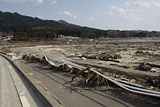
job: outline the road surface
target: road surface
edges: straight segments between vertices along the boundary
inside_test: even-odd
[[[22,71],[20,71],[11,64],[7,59],[0,55],[0,107],[50,107],[51,105],[52,104],[45,100],[47,99],[43,97],[39,93],[40,91],[35,90],[37,89],[31,83],[27,81],[26,77],[20,73]],[[59,106],[55,101],[51,100],[56,106],[57,107]],[[42,94],[42,91],[41,92]]]
[[[74,85],[71,83],[70,82],[73,75],[71,75],[68,73],[63,72],[54,70],[55,69],[48,69],[45,65],[36,63],[28,63],[24,61],[19,61],[19,64],[35,78],[35,79],[40,81],[52,94],[56,96],[65,107],[112,107],[122,107],[126,106],[130,107],[134,106],[143,107],[149,106],[156,107],[160,107],[160,103],[159,100],[155,100],[149,97],[148,99],[148,97],[133,95],[129,95],[120,91],[116,91],[112,90],[107,91],[87,90],[74,90]],[[39,55],[39,57],[43,57],[45,55],[49,57],[49,58],[53,58],[55,60],[60,58],[64,59],[66,58],[61,52],[53,51],[52,52],[46,51],[41,51],[41,49],[38,49],[38,53],[36,48],[31,48],[33,47],[29,48],[31,49],[30,51],[26,49],[19,51],[22,52],[22,51],[25,53],[24,51],[34,53]]]
[[[19,61],[20,65],[24,67],[23,69],[24,69],[31,73],[33,77],[40,81],[43,84],[48,88],[48,90],[58,97],[65,107],[109,107],[130,107],[134,106],[143,107],[150,106],[154,107],[158,107],[160,106],[160,102],[156,100],[151,100],[153,99],[149,98],[142,96],[133,95],[129,95],[120,91],[112,90],[107,91],[89,90],[74,90],[74,84],[70,83],[71,79],[73,75],[68,73],[63,72],[52,69],[46,68],[48,67],[42,64],[32,63],[28,63],[23,61]]]
[[[7,63],[5,59],[0,56],[0,106],[3,107],[22,107],[21,100],[20,102],[19,96],[17,90],[13,81],[13,79],[11,75],[11,71],[9,71],[9,64]]]

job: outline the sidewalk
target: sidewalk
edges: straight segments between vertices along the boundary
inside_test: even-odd
[[[7,60],[0,56],[0,107],[37,107],[36,103],[35,102],[30,94],[26,88],[26,87],[21,79],[16,72],[16,71],[10,64]]]

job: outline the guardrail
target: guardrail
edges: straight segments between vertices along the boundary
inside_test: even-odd
[[[156,97],[160,97],[160,92],[158,91],[151,90],[143,88],[142,86],[130,83],[129,82],[118,79],[104,75],[91,68],[90,71],[91,71],[97,74],[111,82],[120,87],[123,89],[124,89],[131,92],[144,95]],[[73,67],[81,69],[81,70],[86,69],[86,67],[73,63],[69,61],[63,60],[65,59],[60,59],[63,63],[61,65],[67,64],[68,66],[72,68]],[[51,60],[50,62],[46,56],[45,55],[44,59],[49,65],[53,66],[55,65]]]

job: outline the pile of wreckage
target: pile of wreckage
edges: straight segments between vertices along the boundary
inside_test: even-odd
[[[76,80],[79,76],[83,77],[83,82],[84,84],[93,85],[97,86],[104,85],[108,86],[110,84],[108,84],[109,82],[114,84],[120,87],[125,90],[135,93],[145,95],[157,97],[160,97],[159,86],[160,88],[160,83],[158,83],[158,86],[154,88],[151,89],[142,85],[135,83],[133,83],[129,81],[123,80],[115,76],[108,75],[107,72],[102,71],[101,69],[93,68],[89,66],[84,66],[74,63],[73,62],[62,59],[56,60],[52,60],[48,58],[45,56],[41,58],[37,55],[33,54],[26,54],[28,55],[23,55],[22,59],[23,59],[29,62],[38,62],[43,63],[55,69],[55,68],[60,70],[61,71],[67,72],[70,73],[75,74],[72,78],[72,82],[76,81]]]
[[[117,54],[111,55],[105,53],[101,53],[101,54],[96,55],[98,54],[94,55],[88,54],[82,54],[82,58],[83,57],[90,59],[97,59],[107,61],[111,61],[112,60],[121,58],[121,55]]]
[[[0,48],[0,53],[6,54],[7,53],[11,53],[11,52],[8,48],[4,47],[2,48]]]
[[[96,54],[90,54],[92,53],[88,54],[89,53],[83,54],[78,53],[76,54],[69,54],[71,55],[67,57],[78,57],[84,59],[93,59],[107,61],[120,62],[116,59],[118,59],[122,58],[120,54],[114,54],[112,55],[104,53],[99,54],[95,53]]]
[[[156,72],[156,69],[153,67],[154,66],[148,63],[140,63],[138,67],[137,68],[137,69],[150,72]]]

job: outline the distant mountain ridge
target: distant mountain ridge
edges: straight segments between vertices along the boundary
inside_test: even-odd
[[[31,31],[33,34],[39,32],[48,34],[48,32],[51,32],[56,34],[57,35],[63,35],[79,37],[88,38],[108,37],[116,38],[117,37],[160,37],[160,32],[154,31],[135,30],[121,30],[123,31],[117,30],[104,30],[98,29],[82,26],[77,25],[69,23],[63,20],[56,21],[54,20],[43,20],[39,18],[35,17],[35,18],[28,16],[22,15],[18,13],[14,12],[16,13],[4,12],[0,11],[0,32],[13,32],[24,33],[28,32],[28,36]],[[44,32],[41,32],[42,31]]]
[[[84,28],[82,27],[77,25],[71,24],[63,20],[56,21],[54,20],[43,20],[36,17],[35,18],[28,16],[22,15],[16,12],[15,13],[5,12],[0,11],[0,27],[44,27],[59,28]]]

